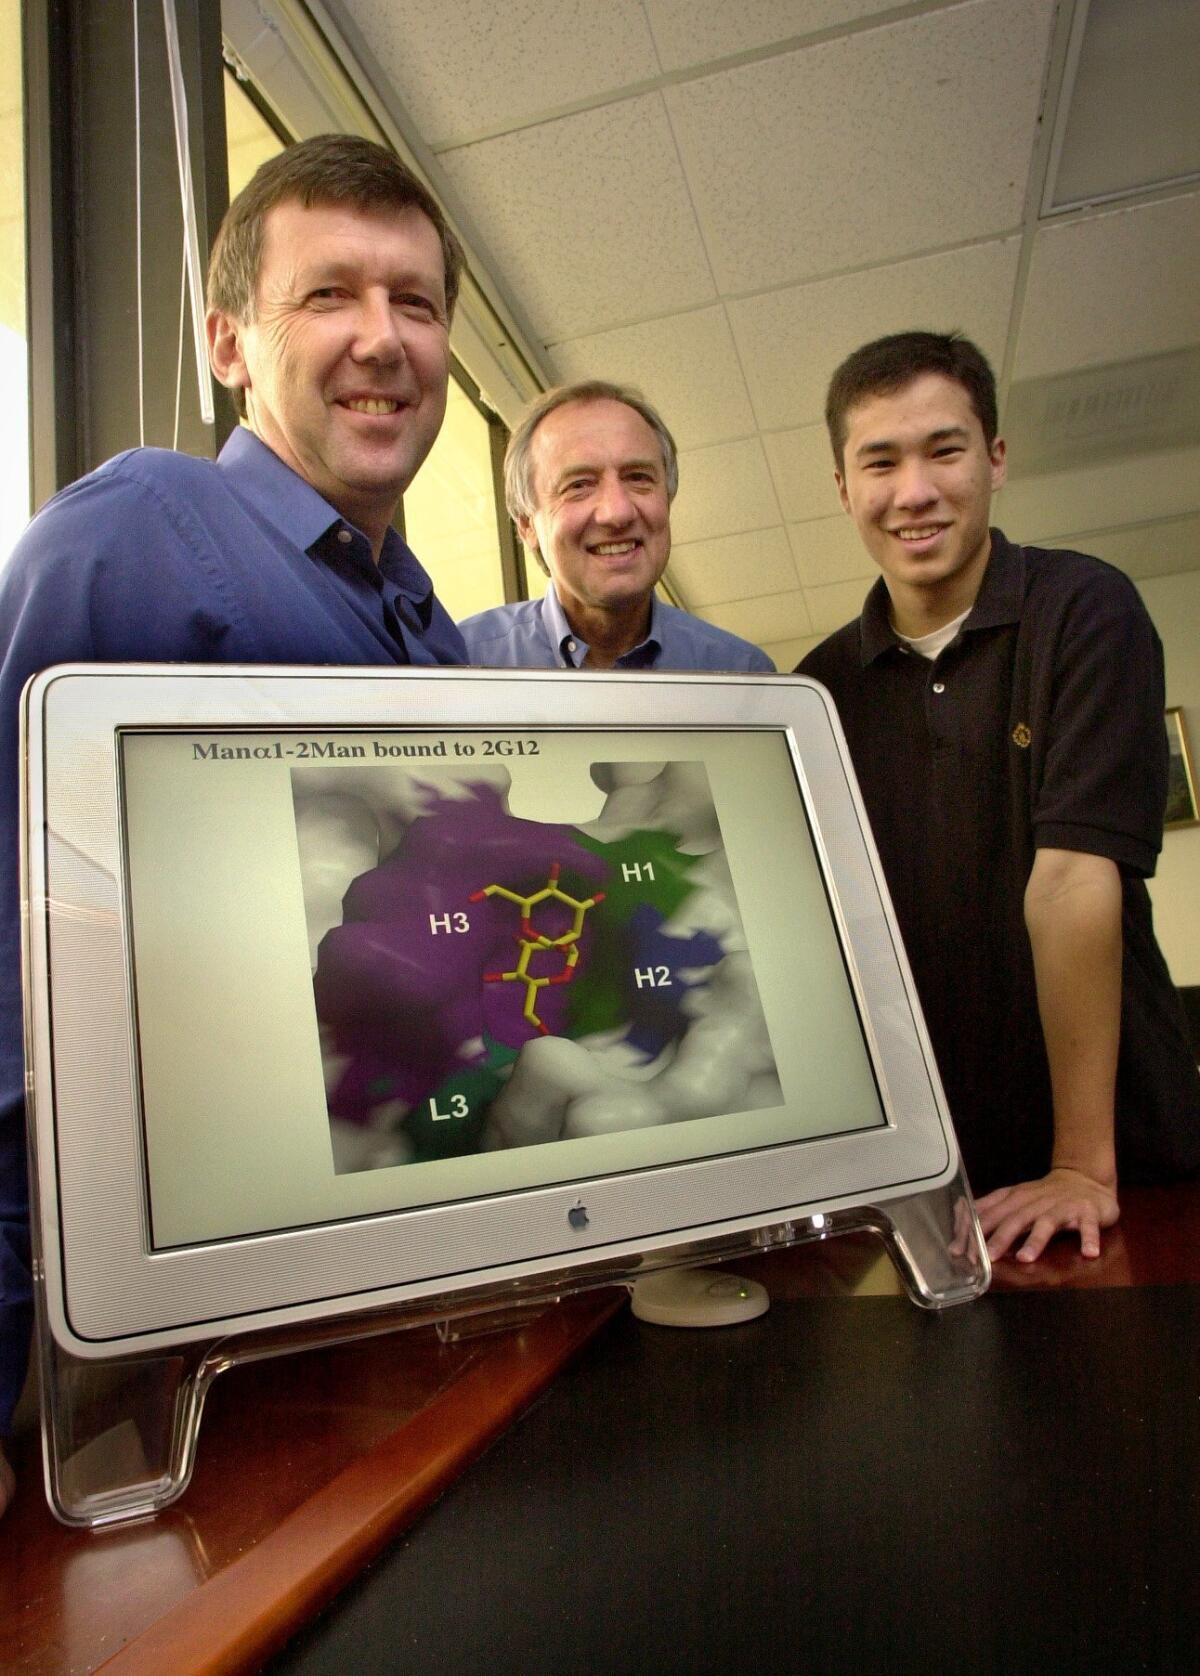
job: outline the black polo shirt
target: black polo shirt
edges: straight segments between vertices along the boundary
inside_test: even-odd
[[[1052,1100],[1022,900],[1037,847],[1063,848],[1107,856],[1121,868],[1124,900],[1123,1004],[1117,1099],[1118,1167],[1125,1181],[1155,1181],[1200,1172],[1200,1079],[1185,1041],[1178,998],[1153,935],[1146,876],[1152,875],[1160,845],[1167,772],[1161,645],[1136,590],[1122,572],[1083,554],[1016,546],[993,530],[991,556],[977,600],[957,636],[933,663],[907,649],[890,626],[887,589],[877,581],[860,617],[814,649],[797,668],[831,690],[841,718],[921,999],[972,1186],[979,1192],[1045,1173],[1052,1153]]]

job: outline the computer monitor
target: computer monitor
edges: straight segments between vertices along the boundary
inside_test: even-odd
[[[782,677],[94,666],[49,670],[26,691],[26,979],[39,1305],[52,1382],[85,1363],[191,1357],[266,1333],[300,1342],[332,1319],[446,1315],[635,1275],[654,1265],[867,1223],[886,1235],[915,1299],[934,1306],[977,1294],[988,1268],[918,1006],[831,700],[814,682]],[[83,1495],[88,1523],[122,1510],[93,1488]],[[51,1478],[73,1444],[50,1417]]]

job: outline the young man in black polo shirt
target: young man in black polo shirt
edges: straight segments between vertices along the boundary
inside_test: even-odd
[[[825,409],[842,503],[882,572],[859,617],[812,651],[798,668],[831,690],[843,723],[893,899],[992,1255],[1035,1261],[1056,1231],[1076,1231],[1085,1256],[1099,1255],[1101,1230],[1118,1219],[1117,1181],[1162,1181],[1200,1172],[1200,1079],[1184,1038],[1180,1005],[1154,938],[1147,887],[1160,844],[1167,772],[1161,644],[1133,586],[1119,571],[1082,554],[1017,547],[988,525],[991,495],[1005,480],[1005,443],[998,437],[994,375],[978,348],[961,337],[912,331],[863,346],[834,373]]]

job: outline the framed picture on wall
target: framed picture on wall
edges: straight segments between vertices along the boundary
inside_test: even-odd
[[[1196,784],[1188,742],[1183,711],[1176,707],[1165,710],[1165,715],[1169,752],[1168,789],[1164,825],[1169,828],[1200,824],[1197,806]]]

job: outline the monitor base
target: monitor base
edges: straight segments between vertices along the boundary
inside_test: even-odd
[[[640,1320],[657,1325],[693,1328],[706,1328],[736,1325],[755,1319],[768,1311],[770,1300],[766,1288],[759,1283],[721,1269],[703,1268],[677,1268],[650,1273],[631,1285],[632,1312]]]
[[[36,1287],[46,1492],[53,1513],[66,1524],[99,1530],[154,1515],[181,1497],[191,1476],[206,1392],[215,1376],[239,1363],[415,1326],[435,1325],[444,1339],[518,1325],[565,1297],[595,1287],[624,1285],[635,1294],[635,1314],[665,1324],[706,1324],[700,1320],[647,1312],[655,1296],[670,1298],[691,1292],[691,1315],[707,1315],[709,1326],[753,1319],[768,1306],[767,1292],[756,1282],[698,1266],[865,1229],[881,1239],[915,1305],[937,1311],[979,1297],[990,1280],[990,1263],[962,1170],[938,1187],[865,1205],[806,1211],[767,1226],[519,1281],[415,1300],[364,1313],[283,1325],[119,1358],[80,1357],[57,1342],[49,1322],[44,1277]]]

